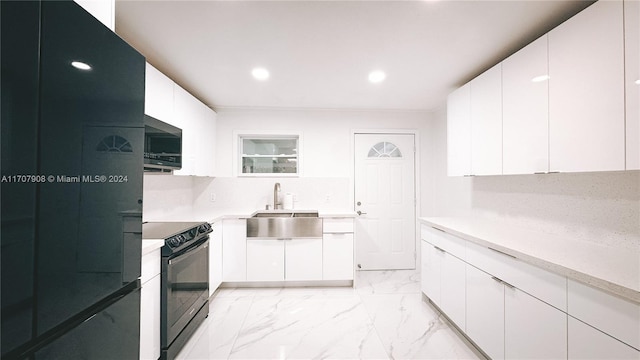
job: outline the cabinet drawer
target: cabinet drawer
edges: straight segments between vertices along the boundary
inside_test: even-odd
[[[149,253],[142,257],[141,262],[141,284],[143,284],[161,272],[161,247]]]
[[[323,218],[323,233],[354,233],[354,223],[353,219],[349,218]]]
[[[633,348],[590,326],[570,316],[568,323],[568,359],[572,360],[597,359],[631,359],[640,360],[640,351]]]
[[[561,310],[566,312],[567,303],[566,278],[526,263],[520,260],[473,243],[467,241],[467,262],[488,273],[505,281],[510,284],[551,305]]]
[[[444,250],[448,253],[453,255],[463,260],[466,258],[466,243],[467,241],[437,229],[430,227],[421,230],[421,235],[424,240],[435,246]]]
[[[576,281],[569,280],[568,285],[568,314],[590,325],[635,348],[640,349],[640,305],[620,298]]]

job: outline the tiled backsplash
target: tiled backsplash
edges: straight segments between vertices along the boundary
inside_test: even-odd
[[[144,204],[143,221],[166,221],[205,220],[224,214],[248,214],[256,210],[265,209],[266,204],[273,205],[273,189],[276,182],[281,183],[281,196],[291,192],[295,200],[293,204],[295,209],[310,209],[324,211],[344,211],[349,209],[349,178],[216,178],[185,176],[154,175],[144,176]]]

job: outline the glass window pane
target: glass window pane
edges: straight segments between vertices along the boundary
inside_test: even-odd
[[[403,157],[400,151],[395,144],[388,142],[381,142],[376,144],[370,149],[368,153],[368,157],[372,158],[389,157],[395,157],[393,158]]]
[[[267,139],[243,138],[243,154],[248,155],[297,155],[297,139]]]

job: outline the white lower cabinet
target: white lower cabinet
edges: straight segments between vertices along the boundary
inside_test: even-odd
[[[505,338],[505,358],[510,359],[567,359],[567,314],[547,304],[516,288],[505,287],[505,305],[504,316]]]
[[[421,290],[434,303],[479,347],[492,359],[629,359],[640,360],[640,304],[631,301],[534,266],[506,254],[450,234],[440,235],[428,226],[423,225],[421,233],[422,241]],[[453,256],[450,251],[463,255]]]
[[[322,280],[322,239],[311,239],[277,240],[247,240],[247,281],[281,281],[285,280],[289,281]]]
[[[322,254],[322,238],[314,238],[312,239],[303,239],[287,240],[285,244],[285,280],[292,281],[317,280],[322,280],[323,265]]]
[[[440,307],[441,301],[441,264],[444,254],[436,249],[433,245],[423,240],[421,249],[422,253],[421,276],[421,284],[422,292],[434,303]]]
[[[247,240],[247,281],[282,281],[285,277],[285,240]]]
[[[466,334],[490,357],[495,360],[505,358],[505,326],[504,319],[505,313],[504,294],[505,286],[490,275],[470,265],[466,265]]]
[[[465,295],[466,279],[465,262],[454,256],[437,246],[423,240],[421,241],[422,247],[422,267],[421,271],[422,279],[422,292],[435,304],[461,329],[465,330]]]
[[[145,360],[157,360],[160,356],[160,329],[161,283],[161,254],[159,248],[148,254],[145,254],[142,258],[141,294],[140,319],[140,359]]]
[[[610,294],[606,292],[576,281],[570,280],[568,283],[568,314],[573,317],[582,321],[636,348],[640,349],[640,304],[632,302]]]
[[[354,280],[354,251],[353,253],[354,244],[353,233],[328,233],[323,234],[322,251],[322,280]]]
[[[222,240],[223,244],[223,281],[228,282],[247,281],[246,243],[246,219],[224,219],[222,228],[223,236]]]
[[[631,359],[636,360],[640,359],[640,352],[608,335],[570,316],[568,322],[568,359],[584,359]]]
[[[223,245],[222,241],[223,237],[222,230],[222,221],[219,221],[212,224],[213,231],[210,235],[209,258],[209,296],[211,296],[220,285],[222,281],[223,265]]]
[[[466,298],[466,266],[465,262],[448,253],[443,254],[441,266],[441,308],[451,320],[453,320],[460,329],[465,330],[466,314],[465,306]]]

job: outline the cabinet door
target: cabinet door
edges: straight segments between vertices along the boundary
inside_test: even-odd
[[[157,360],[160,356],[160,335],[161,279],[159,274],[143,284],[141,291],[140,340],[140,359],[145,360]]]
[[[444,253],[438,250],[431,244],[425,241],[422,241],[422,285],[422,291],[432,302],[439,306],[441,303],[441,268],[442,258],[444,257]]]
[[[568,322],[568,358],[577,360],[592,359],[632,359],[636,360],[640,359],[640,351],[633,348],[594,328],[570,316]]]
[[[285,240],[247,240],[247,281],[283,281],[285,278]]]
[[[215,173],[216,126],[217,114],[210,108],[203,104],[203,108],[204,116],[202,124],[202,129],[199,133],[201,137],[199,141],[200,145],[199,162],[198,168],[201,169],[199,175],[213,177]]]
[[[471,128],[470,105],[470,88],[469,83],[451,93],[447,99],[447,172],[448,176],[460,176],[471,175]]]
[[[198,175],[198,166],[197,166],[200,141],[200,134],[204,115],[200,102],[185,90],[176,84],[174,84],[174,113],[176,121],[180,123],[182,131],[182,169],[174,171],[174,175]]]
[[[295,239],[293,240],[286,240],[285,249],[285,280],[321,280],[323,268],[322,249],[322,239]]]
[[[568,314],[636,348],[640,348],[640,304],[615,296],[603,291],[573,280],[569,280],[567,288],[568,292]]]
[[[246,281],[246,220],[242,219],[225,219],[222,227],[223,235],[223,281],[227,282],[240,281]]]
[[[466,264],[461,260],[447,253],[442,257],[441,272],[441,308],[451,320],[453,320],[460,329],[465,330],[466,311],[465,310],[466,305],[465,301],[466,295]]]
[[[505,358],[510,359],[565,359],[567,355],[567,315],[553,307],[515,288],[506,287],[505,292]]]
[[[640,1],[636,0],[624,0],[625,48],[625,80],[626,102],[626,170],[636,170],[640,169]]]
[[[625,170],[625,119],[623,24],[623,6],[621,1],[598,1],[556,28],[549,32],[549,126],[550,170],[564,172],[601,171]]]
[[[324,234],[322,246],[322,280],[353,280],[354,276],[354,245],[352,233],[335,233],[333,234]]]
[[[505,334],[504,323],[504,285],[488,274],[470,265],[466,265],[466,334],[488,355],[493,359],[504,359],[504,338]]]
[[[150,64],[146,62],[145,79],[145,114],[170,124],[177,127],[181,127],[181,124],[175,120],[173,115],[174,109],[174,84],[172,80],[167,77]]]
[[[548,171],[548,46],[546,34],[503,61],[502,65],[503,97],[503,174],[530,174]]]
[[[473,175],[497,175],[502,174],[502,85],[501,74],[502,64],[498,64],[470,82],[471,126],[471,171]]]
[[[220,285],[222,281],[223,263],[223,257],[222,253],[223,249],[222,238],[222,222],[220,221],[212,224],[213,231],[210,235],[209,262],[209,296],[211,296]]]

